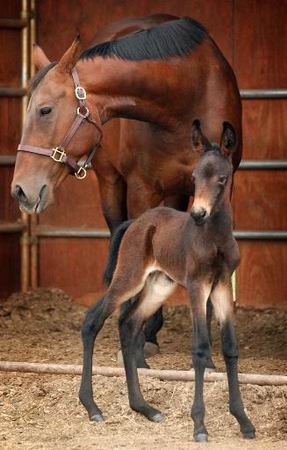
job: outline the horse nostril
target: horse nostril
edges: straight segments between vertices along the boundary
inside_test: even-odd
[[[27,197],[23,189],[22,189],[20,185],[16,185],[12,194],[13,194],[14,198],[16,198],[19,202],[23,203],[27,202]]]
[[[200,210],[196,210],[192,208],[191,213],[191,215],[197,224],[202,223],[203,219],[207,216],[207,211],[203,208],[198,209]]]
[[[200,213],[199,212],[199,217],[202,219],[206,216],[207,212],[205,209],[202,209]]]

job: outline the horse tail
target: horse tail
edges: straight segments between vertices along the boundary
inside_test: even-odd
[[[110,244],[108,259],[107,265],[103,276],[104,282],[108,287],[112,280],[114,272],[116,267],[119,250],[122,239],[126,231],[133,221],[134,220],[129,220],[122,223],[116,230],[112,236]]]

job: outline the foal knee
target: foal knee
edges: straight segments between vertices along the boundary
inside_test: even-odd
[[[196,368],[214,368],[214,365],[211,359],[211,351],[210,347],[209,342],[208,342],[198,345],[198,347],[193,349],[192,353],[192,357],[193,367]]]
[[[106,306],[105,299],[102,299],[94,306],[87,311],[81,330],[81,334],[83,339],[88,338],[97,334],[101,328],[104,322],[108,315]]]

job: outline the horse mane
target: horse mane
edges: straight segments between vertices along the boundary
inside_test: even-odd
[[[204,39],[208,37],[208,33],[205,27],[194,19],[187,17],[167,22],[146,30],[142,30],[117,40],[97,44],[83,51],[80,56],[80,59],[90,59],[99,56],[104,58],[109,57],[117,57],[121,59],[135,61],[148,60],[167,59],[173,57],[181,57],[190,53],[193,49],[201,44]]]
[[[29,89],[30,93],[36,89],[36,88],[45,76],[57,63],[58,62],[51,62],[46,66],[40,69],[29,82]]]

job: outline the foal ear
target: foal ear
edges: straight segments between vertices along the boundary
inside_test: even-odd
[[[58,70],[65,73],[70,73],[75,65],[78,59],[80,52],[81,52],[80,35],[78,34],[72,44],[64,54],[60,60],[57,66]]]
[[[51,61],[49,59],[46,55],[42,48],[36,44],[33,46],[32,55],[32,61],[36,68],[39,70],[45,67],[50,64]]]
[[[223,122],[223,130],[221,138],[220,147],[222,154],[227,157],[230,156],[235,149],[237,142],[236,133],[232,125],[228,122]]]
[[[206,148],[208,144],[208,140],[207,139],[203,134],[201,130],[201,128],[200,121],[197,119],[192,123],[191,136],[192,145],[195,151],[201,152],[205,151]]]

